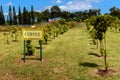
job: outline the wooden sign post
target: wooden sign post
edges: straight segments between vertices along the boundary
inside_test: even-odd
[[[43,34],[43,30],[42,29],[38,29],[34,28],[36,29],[28,28],[23,28],[22,31],[22,37],[24,41],[24,63],[26,60],[26,40],[41,40],[39,41],[40,47],[40,59],[42,62],[42,46]]]

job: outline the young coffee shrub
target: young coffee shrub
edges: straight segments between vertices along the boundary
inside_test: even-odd
[[[14,39],[14,41],[17,41],[18,34],[18,30],[16,26],[12,26],[11,29],[11,37],[15,38]]]
[[[31,40],[27,40],[26,43],[27,52],[26,55],[30,55],[28,56],[33,55],[34,51],[34,49],[31,43],[32,41]]]
[[[47,28],[44,28],[44,40],[45,44],[47,44],[49,36],[49,33],[47,32]]]
[[[2,34],[6,37],[6,43],[9,44],[9,39],[8,35],[9,37],[9,32],[6,32]]]
[[[60,27],[60,23],[58,22],[54,22],[53,24],[55,27],[55,32],[57,38],[58,36],[61,32]]]
[[[60,34],[62,34],[68,30],[68,24],[67,24],[65,19],[61,19],[59,22],[60,32]]]
[[[73,28],[76,27],[77,23],[76,21],[70,21],[68,22],[69,28]]]
[[[111,24],[113,21],[113,17],[110,15],[101,15],[93,17],[90,21],[90,23],[93,27],[93,29],[95,33],[96,34],[92,34],[96,37],[92,37],[99,40],[100,46],[100,50],[101,56],[105,57],[104,58],[105,71],[108,71],[107,55],[106,49],[107,51],[106,44],[106,35],[108,28]]]

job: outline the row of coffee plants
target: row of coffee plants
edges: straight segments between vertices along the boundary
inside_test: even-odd
[[[55,38],[59,36],[60,34],[64,34],[67,30],[68,31],[69,28],[67,22],[66,23],[65,19],[61,19],[61,20],[49,23],[47,23],[42,26],[43,30],[44,39],[43,42],[45,44],[49,43],[47,42],[50,41]],[[27,55],[32,55],[34,53],[34,49],[32,45],[31,44],[31,40],[28,40],[27,43]],[[41,27],[40,26],[40,28],[41,28]],[[39,43],[39,42],[38,41],[38,43]]]
[[[4,35],[6,39],[5,40],[7,44],[10,44],[11,37],[13,42],[17,42],[18,41],[18,37],[21,37],[22,39],[21,33],[22,35],[21,30],[21,28],[20,30],[18,26],[11,26],[7,28],[7,32],[6,30],[3,34]],[[27,40],[26,43],[26,51],[27,49],[26,55],[33,55],[34,51],[33,45],[31,43],[32,41],[31,40]]]
[[[66,23],[65,19],[61,19],[60,21],[56,21],[51,23],[49,23],[45,26],[43,27],[44,33],[44,43],[47,44],[49,40],[53,39],[54,38],[59,36],[57,35],[63,34],[67,31],[68,31],[69,28],[67,22]]]
[[[7,31],[6,29],[3,34],[4,35],[6,39],[6,43],[9,44],[10,40],[10,37],[12,37],[12,41],[17,42],[18,40],[18,28],[15,26],[10,26],[12,27],[7,27]]]
[[[110,26],[110,30],[116,32],[120,32],[120,19],[117,18],[119,17],[113,17],[113,21],[111,25]]]
[[[55,38],[59,36],[60,34],[64,34],[67,30],[68,32],[69,27],[67,21],[66,23],[65,19],[60,19],[62,20],[51,22],[45,23],[42,25],[40,25],[36,28],[43,28],[43,30],[44,38],[43,43],[47,44],[48,42],[49,41],[50,41]],[[12,39],[12,41],[16,42],[18,39],[18,37],[22,37],[20,31],[21,33],[20,27],[16,26],[11,26],[6,29],[8,30],[4,32],[4,37],[5,35],[6,40],[5,40],[8,45],[10,42],[11,37]],[[27,55],[32,55],[34,53],[34,49],[32,44],[31,46],[32,40],[27,40],[26,43],[27,53],[26,51]]]
[[[109,15],[98,15],[100,16],[96,16],[86,20],[85,21],[87,29],[89,32],[90,36],[93,40],[93,43],[97,45],[97,49],[98,47],[98,41],[100,45],[100,49],[99,47],[101,55],[101,56],[105,57],[104,58],[105,72],[108,72],[108,67],[107,60],[105,59],[107,59],[106,44],[106,33],[108,29],[108,27],[112,25],[113,21],[113,17]]]

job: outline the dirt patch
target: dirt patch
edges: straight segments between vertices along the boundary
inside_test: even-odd
[[[28,65],[41,64],[39,63],[43,64],[46,64],[47,63],[49,59],[47,58],[42,58],[42,61],[40,61],[40,58],[36,56],[32,56],[28,57],[27,55],[26,60],[24,63],[24,58],[16,58],[15,63],[14,61],[14,65],[19,66],[19,67],[24,65]]]
[[[107,71],[103,69],[97,69],[96,71],[95,69],[93,73],[97,76],[111,76],[119,74],[118,73],[118,71],[113,69],[108,69],[108,71]]]

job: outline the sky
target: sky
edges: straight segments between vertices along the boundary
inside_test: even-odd
[[[45,9],[49,9],[54,5],[55,5],[59,6],[61,10],[64,10],[72,12],[77,11],[82,11],[90,9],[101,9],[101,13],[103,14],[105,13],[109,13],[109,9],[114,6],[118,8],[120,8],[120,0],[0,0],[0,5],[2,5],[4,13],[6,16],[8,13],[9,5],[14,6],[15,6],[16,10],[16,12],[18,12],[18,8],[20,5],[21,9],[22,10],[24,6],[30,11],[31,9],[31,5],[35,6],[34,7],[34,10],[36,11],[40,11],[38,12],[45,10]]]

